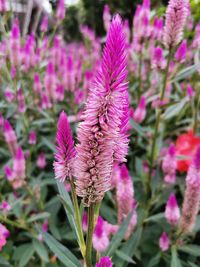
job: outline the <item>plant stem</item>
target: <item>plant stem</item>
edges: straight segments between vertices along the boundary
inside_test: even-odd
[[[194,112],[194,122],[193,129],[194,135],[197,131],[198,123],[198,110],[199,112],[198,108],[199,110],[200,98],[200,90],[198,90],[197,93],[197,97],[196,104]]]
[[[146,189],[147,195],[150,195],[151,193],[151,177],[154,164],[154,161],[156,144],[158,133],[160,123],[162,112],[161,108],[158,108],[155,125],[153,138],[151,150],[150,157],[150,163],[148,175],[147,180],[147,185]],[[167,84],[167,80],[168,78],[170,61],[172,53],[172,51],[170,48],[168,56],[167,65],[165,71],[163,85],[160,95],[160,101],[162,102],[164,100],[165,92]]]
[[[77,195],[76,195],[74,182],[70,179],[71,188],[72,198],[74,206],[75,218],[77,226],[78,236],[80,249],[82,254],[83,258],[85,258],[85,250],[86,252],[85,242],[82,229],[82,224],[80,212],[78,202]]]
[[[91,204],[91,205],[88,210],[88,230],[86,244],[86,263],[87,267],[92,267],[92,240],[94,228],[94,214],[95,216],[94,204]]]
[[[139,100],[141,95],[142,89],[142,66],[143,54],[142,49],[139,56],[139,65],[138,74],[139,80],[138,95],[138,102]]]

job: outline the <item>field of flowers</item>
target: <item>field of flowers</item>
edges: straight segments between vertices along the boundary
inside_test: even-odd
[[[200,267],[200,215],[198,215],[200,204],[200,127],[199,109],[200,103],[200,23],[194,16],[188,0],[170,0],[163,12],[152,11],[150,0],[144,0],[134,11],[132,26],[128,20],[119,14],[112,14],[108,5],[104,6],[103,19],[106,35],[103,39],[96,36],[94,31],[85,25],[79,25],[83,41],[66,43],[60,29],[67,12],[64,5],[64,0],[59,0],[55,11],[53,31],[49,31],[49,21],[47,15],[42,18],[39,33],[22,36],[18,17],[5,9],[4,1],[0,0],[0,200],[0,267],[132,267]]]

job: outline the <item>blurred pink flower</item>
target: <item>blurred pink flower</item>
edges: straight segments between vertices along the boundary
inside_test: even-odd
[[[167,204],[165,210],[165,217],[169,224],[173,225],[174,226],[178,224],[180,217],[180,210],[177,203],[175,195],[172,193],[169,198],[167,202]]]
[[[43,169],[45,168],[47,163],[46,162],[46,158],[45,153],[41,152],[38,156],[37,160],[36,165],[38,168]]]
[[[170,245],[170,241],[168,236],[166,232],[163,232],[159,240],[159,246],[162,251],[166,251],[168,250]]]
[[[105,256],[101,258],[98,263],[96,263],[95,267],[112,267],[113,265],[111,259],[107,256]]]

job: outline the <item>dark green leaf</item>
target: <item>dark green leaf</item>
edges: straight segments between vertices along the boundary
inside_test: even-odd
[[[124,261],[127,261],[125,262],[136,264],[135,260],[134,262],[133,259],[122,251],[118,250],[114,253],[118,256],[118,257]]]
[[[171,251],[171,267],[181,267],[182,266],[180,260],[179,260],[177,252],[176,247],[172,246]]]
[[[35,239],[33,241],[33,245],[35,250],[38,255],[43,261],[47,262],[49,261],[48,254],[47,250],[43,243]]]
[[[200,246],[196,245],[186,245],[179,247],[179,250],[188,254],[198,257],[200,257]]]
[[[44,212],[37,214],[30,217],[27,221],[29,223],[34,222],[39,220],[43,220],[44,219],[49,218],[50,214],[47,212]]]
[[[26,265],[31,259],[34,253],[34,249],[32,244],[28,244],[30,245],[26,245],[26,247],[24,249],[23,253],[22,253],[20,258],[18,267],[22,267],[26,266]]]

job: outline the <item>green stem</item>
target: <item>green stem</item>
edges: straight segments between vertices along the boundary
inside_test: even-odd
[[[85,258],[85,250],[86,252],[85,242],[82,229],[82,224],[80,212],[78,203],[77,194],[76,196],[74,181],[73,183],[72,179],[70,180],[71,188],[72,198],[74,207],[75,217],[77,228],[79,243],[80,248],[83,258]]]
[[[151,150],[150,157],[150,163],[148,175],[147,180],[147,185],[146,189],[147,195],[150,195],[151,193],[151,176],[154,164],[154,161],[156,144],[158,133],[160,123],[162,112],[161,108],[159,108],[157,113],[155,125],[153,138]],[[172,53],[172,52],[171,48],[169,51],[167,63],[167,66],[166,66],[164,78],[163,85],[160,95],[160,101],[162,102],[164,99],[167,82],[169,71],[170,61]]]
[[[198,90],[197,93],[197,97],[196,104],[194,112],[194,122],[193,129],[194,135],[197,131],[198,123],[198,110],[199,112],[198,108],[199,110],[200,98],[200,90]]]
[[[95,215],[94,204],[91,204],[91,205],[88,210],[88,230],[86,244],[86,266],[88,267],[92,267],[92,242],[94,227],[94,219]]]

